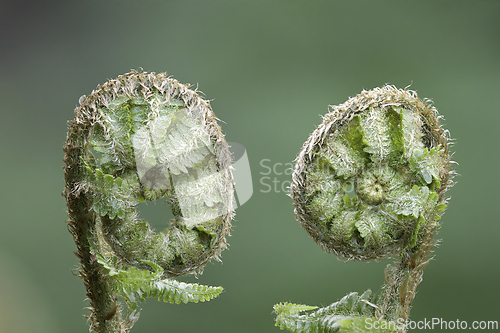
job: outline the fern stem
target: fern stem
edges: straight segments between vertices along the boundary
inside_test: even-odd
[[[395,321],[399,319],[406,321],[409,319],[411,307],[416,294],[416,289],[423,279],[423,270],[431,260],[430,255],[434,246],[439,242],[434,239],[438,229],[438,225],[431,228],[429,228],[423,238],[422,243],[418,250],[410,249],[402,254],[400,262],[396,261],[396,266],[388,265],[385,271],[386,283],[382,288],[384,296],[377,312],[377,317]]]
[[[115,332],[119,332],[116,328],[119,318],[114,318],[106,320],[106,316],[112,309],[115,299],[112,295],[108,276],[99,265],[91,251],[92,245],[90,241],[96,233],[95,230],[95,213],[91,210],[92,200],[84,193],[72,193],[75,188],[75,180],[78,179],[78,173],[81,168],[77,167],[74,162],[80,159],[82,147],[77,145],[66,144],[64,150],[66,154],[64,159],[65,165],[72,165],[65,168],[66,187],[64,193],[67,202],[69,218],[68,225],[69,230],[73,237],[77,247],[75,253],[79,260],[81,267],[76,275],[84,281],[87,292],[87,297],[90,302],[90,329],[102,333]],[[75,127],[71,127],[68,133],[68,138],[73,138],[76,136]],[[68,140],[68,142],[76,142],[76,140]]]

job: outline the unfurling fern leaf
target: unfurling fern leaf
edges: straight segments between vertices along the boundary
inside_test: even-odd
[[[342,332],[392,332],[397,329],[395,322],[390,328],[388,323],[375,320],[375,314],[376,306],[370,301],[371,291],[368,290],[360,296],[356,293],[350,293],[339,301],[323,308],[319,308],[314,306],[301,305],[288,303],[274,305],[274,311],[277,317],[275,325],[295,333],[319,333]],[[369,324],[377,322],[373,327]],[[299,314],[305,311],[309,311],[304,314]]]
[[[155,297],[165,302],[178,304],[182,302],[184,303],[193,302],[195,303],[208,301],[220,295],[223,290],[223,287],[216,287],[180,282],[173,279],[162,279],[163,269],[158,265],[149,261],[143,261],[143,263],[148,265],[155,270],[153,271],[137,269],[133,267],[126,269],[117,269],[111,265],[102,256],[98,255],[97,260],[108,272],[111,279],[114,292],[124,297],[128,302],[130,309],[135,310],[139,302],[141,302],[150,297]]]
[[[225,248],[233,214],[233,182],[230,150],[209,104],[194,91],[163,73],[130,72],[99,86],[87,97],[83,96],[75,112],[75,119],[71,121],[64,150],[66,188],[64,194],[67,201],[70,220],[68,224],[77,246],[77,255],[82,265],[79,275],[84,281],[91,307],[90,328],[98,332],[128,332],[137,318],[135,311],[138,302],[147,297],[156,297],[172,303],[207,301],[219,295],[223,288],[181,283],[171,279],[182,275],[200,273],[209,259],[219,259],[221,251]],[[167,229],[157,232],[152,230],[148,222],[138,217],[137,206],[140,202],[160,199],[167,203],[174,216]],[[121,319],[118,294],[126,300],[129,311],[125,319]]]
[[[302,315],[296,313],[293,307],[284,312],[282,306],[277,308],[277,325],[293,332],[360,332],[371,331],[363,324],[368,320],[394,322],[407,320],[416,288],[422,277],[422,270],[430,260],[428,256],[435,243],[433,238],[439,226],[438,222],[447,205],[446,191],[452,186],[448,145],[448,133],[440,126],[438,113],[428,100],[421,101],[413,91],[397,89],[391,85],[360,93],[339,106],[332,106],[330,112],[323,117],[323,121],[302,146],[292,175],[291,194],[295,208],[296,218],[321,248],[347,260],[376,260],[394,257],[399,261],[396,266],[388,266],[386,270],[387,283],[382,289],[381,296],[371,301],[351,294],[327,307]],[[346,193],[347,187],[353,188],[355,193]]]

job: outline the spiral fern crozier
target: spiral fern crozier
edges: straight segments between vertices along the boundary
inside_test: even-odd
[[[433,237],[438,227],[440,218],[446,207],[446,192],[452,184],[447,131],[440,126],[438,112],[428,100],[420,100],[414,91],[398,89],[388,85],[383,87],[363,92],[340,105],[331,107],[330,112],[323,117],[323,121],[306,141],[300,151],[292,177],[291,192],[297,219],[320,247],[347,260],[353,259],[366,261],[394,257],[399,261],[396,266],[389,265],[386,270],[386,284],[380,293],[373,295],[368,291],[359,296],[355,294],[309,315],[297,316],[304,306],[289,304],[276,306],[277,325],[295,332],[330,332],[333,326],[348,331],[363,331],[366,319],[393,321],[407,319],[416,288],[422,277],[422,271],[429,259],[428,254],[435,243]]]
[[[120,332],[129,330],[137,316],[130,313],[136,308],[136,302],[150,296],[157,296],[171,302],[209,300],[220,293],[221,288],[182,284],[170,279],[188,273],[198,273],[211,258],[218,258],[225,246],[233,212],[233,183],[229,148],[208,102],[199,97],[195,91],[162,73],[131,72],[98,86],[91,95],[80,99],[80,106],[75,109],[75,119],[71,121],[64,152],[66,187],[64,194],[67,200],[70,220],[68,224],[77,245],[77,254],[82,266],[79,274],[84,280],[91,305],[91,328],[99,332]],[[168,228],[159,232],[152,230],[148,222],[140,218],[136,208],[141,201],[163,199],[167,202],[174,216]],[[124,321],[117,313],[117,294],[125,298],[129,311]]]
[[[444,194],[450,185],[448,145],[444,131],[439,125],[437,111],[428,103],[419,100],[414,92],[397,89],[391,86],[364,92],[341,105],[332,107],[331,112],[324,116],[323,121],[304,144],[297,159],[291,189],[297,218],[315,241],[324,249],[348,259],[368,260],[385,258],[400,252],[405,248],[416,245],[420,234],[418,230],[427,222],[431,223],[437,219],[445,206]],[[353,196],[345,192],[350,189]]]

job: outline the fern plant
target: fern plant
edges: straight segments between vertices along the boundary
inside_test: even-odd
[[[372,294],[369,290],[360,295],[353,293],[324,308],[286,303],[275,305],[276,325],[292,332],[337,332],[404,331],[417,285],[421,282],[423,270],[430,260],[429,254],[436,243],[434,237],[439,227],[439,221],[447,205],[445,194],[452,185],[448,132],[440,126],[438,113],[428,100],[419,100],[415,91],[398,89],[390,85],[363,92],[343,104],[331,107],[330,112],[323,117],[323,121],[303,145],[297,158],[292,178],[291,193],[297,219],[321,248],[346,260],[359,260],[364,261],[395,258],[395,264],[387,266],[385,272],[386,283],[377,294]],[[348,186],[354,188],[355,196],[345,192]]]
[[[139,315],[138,303],[151,296],[170,303],[210,301],[222,292],[222,287],[214,287],[178,282],[175,278],[185,274],[199,274],[210,259],[218,259],[222,250],[226,248],[226,237],[229,233],[233,211],[233,181],[229,148],[209,104],[194,91],[163,73],[158,74],[132,71],[97,87],[88,97],[82,96],[80,104],[75,110],[75,119],[70,123],[64,153],[66,187],[63,194],[67,201],[69,217],[68,226],[77,246],[76,254],[81,264],[78,276],[83,279],[90,303],[89,328],[100,333],[129,332]],[[168,228],[159,232],[152,230],[148,222],[140,218],[136,208],[141,201],[162,199],[168,204],[174,216]]]

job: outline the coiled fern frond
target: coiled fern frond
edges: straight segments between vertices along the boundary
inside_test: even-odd
[[[96,88],[89,97],[81,96],[80,105],[75,110],[75,119],[71,121],[64,150],[66,188],[64,192],[67,202],[69,217],[68,225],[77,246],[76,253],[82,266],[78,274],[84,281],[91,307],[90,328],[98,332],[128,332],[137,318],[137,302],[147,297],[158,297],[168,302],[207,301],[221,293],[221,287],[209,287],[176,282],[173,278],[186,274],[199,274],[210,259],[218,259],[222,250],[226,248],[233,212],[233,181],[229,148],[209,104],[194,91],[163,73],[158,74],[134,71],[123,75]],[[137,207],[140,202],[162,199],[174,216],[167,228],[157,232],[138,214]],[[122,296],[127,306],[127,316],[121,317],[118,296]]]
[[[291,195],[295,208],[295,216],[308,233],[321,248],[346,260],[360,260],[364,261],[395,258],[397,264],[386,268],[386,284],[377,298],[361,307],[369,312],[358,311],[360,302],[355,302],[353,294],[328,307],[300,316],[279,312],[276,325],[297,332],[370,331],[365,324],[366,320],[391,321],[395,323],[407,320],[416,288],[422,279],[422,271],[429,261],[429,253],[436,242],[433,238],[439,226],[439,221],[447,205],[446,191],[452,186],[453,173],[450,169],[449,136],[439,123],[440,116],[429,100],[420,100],[415,91],[398,89],[388,85],[363,92],[340,105],[330,107],[330,112],[323,117],[323,121],[310,136],[300,150],[292,176]],[[399,325],[393,326],[393,330],[405,330]]]

